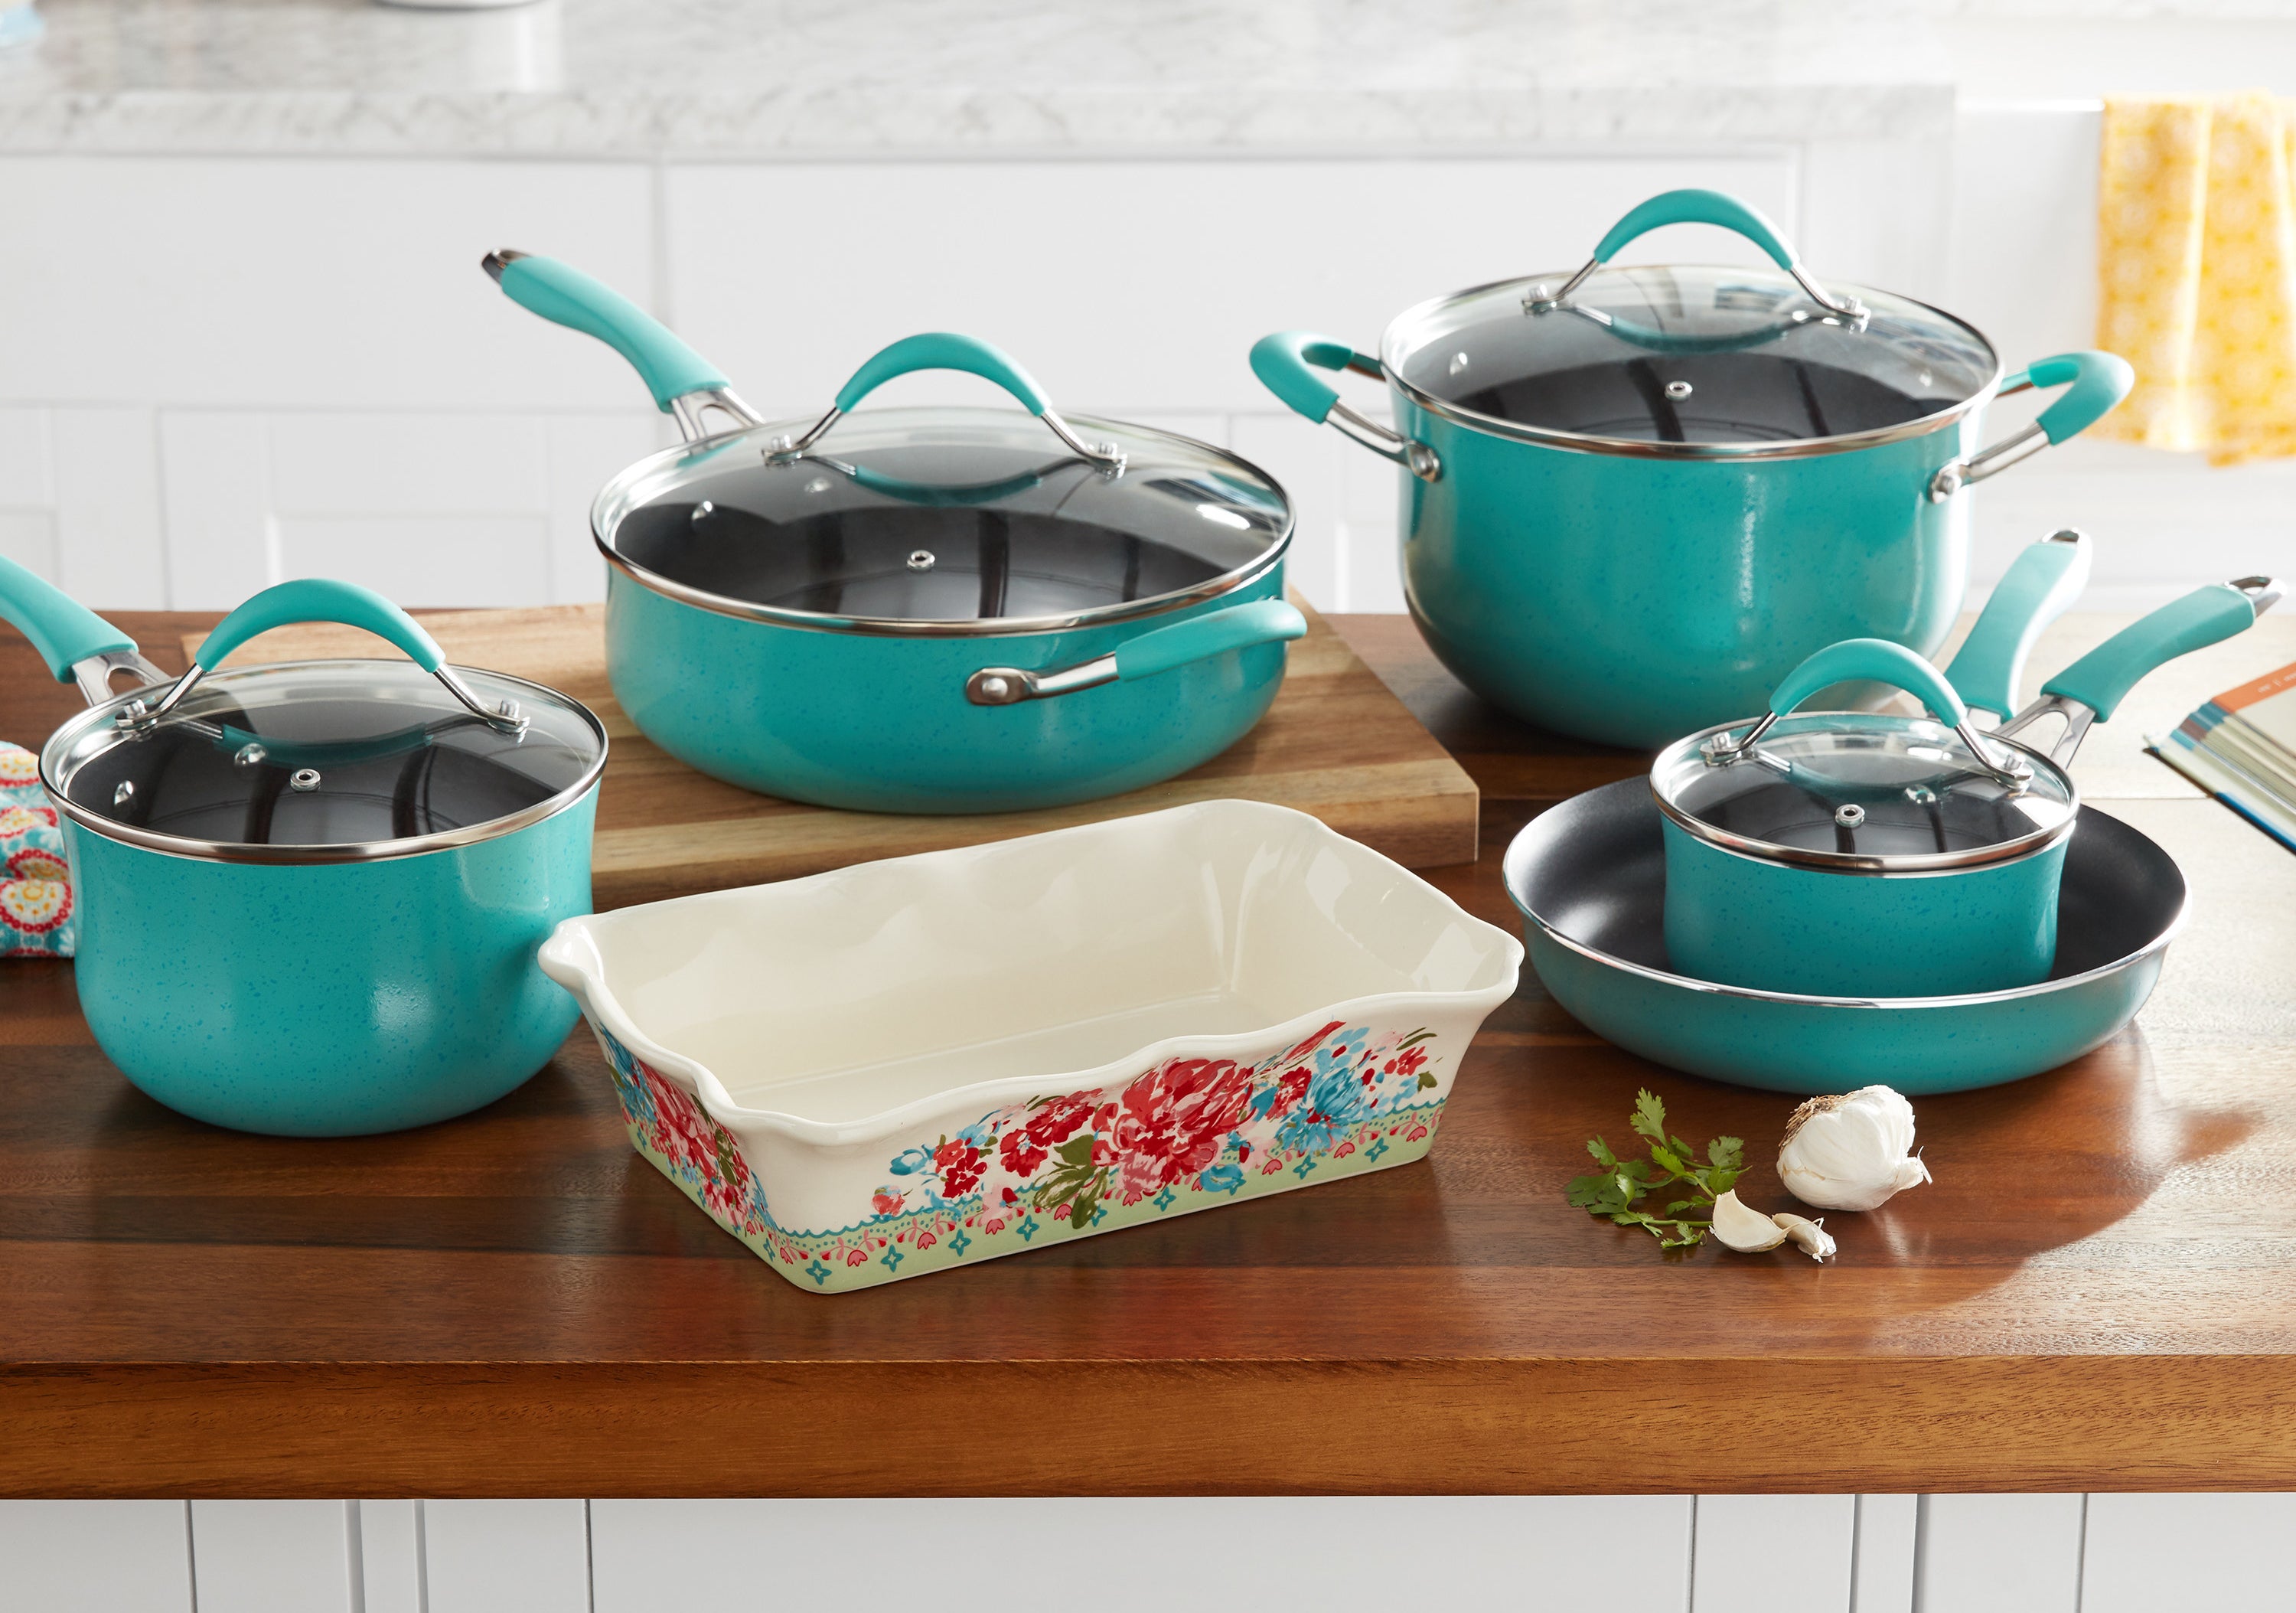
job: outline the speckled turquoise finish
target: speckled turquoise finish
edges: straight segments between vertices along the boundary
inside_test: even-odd
[[[1890,875],[1833,872],[1772,863],[1702,842],[1668,819],[1663,824],[1665,868],[1664,937],[1675,966],[1693,977],[1765,991],[1824,996],[1923,997],[2008,991],[2046,977],[2056,953],[2058,894],[2068,840],[1997,865],[1931,873]]]
[[[573,1025],[577,1005],[539,971],[536,951],[561,920],[589,911],[594,789],[554,817],[476,845],[372,862],[310,867],[223,863],[181,858],[109,840],[64,819],[81,926],[76,975],[80,1002],[100,1047],[138,1088],[170,1108],[219,1125],[275,1135],[328,1136],[384,1132],[445,1119],[486,1105],[523,1082],[544,1065]]]
[[[1496,437],[1431,416],[1390,388],[1398,430],[1432,448],[1442,469],[1433,482],[1398,472],[1406,598],[1431,648],[1471,689],[1529,722],[1595,741],[1647,748],[1764,707],[1775,683],[1807,654],[1844,638],[1882,637],[1928,655],[1942,643],[1961,605],[1967,574],[1969,491],[1931,504],[1926,489],[1938,468],[1981,445],[1982,409],[1929,435],[1849,452],[1752,461],[1659,459],[1567,450]]]
[[[1091,800],[1141,787],[1185,770],[1223,752],[1250,730],[1273,701],[1283,676],[1286,652],[1280,642],[1222,653],[1156,675],[1006,706],[974,706],[964,695],[967,677],[986,665],[1046,671],[1092,659],[1141,633],[1252,600],[1283,597],[1280,564],[1260,578],[1218,597],[1164,614],[1062,631],[942,638],[817,631],[726,616],[658,595],[610,569],[606,622],[608,667],[618,703],[652,742],[699,770],[759,793],[837,808],[918,813],[1011,811]]]
[[[1534,923],[1524,931],[1537,975],[1559,1005],[1592,1032],[1630,1052],[1685,1072],[1750,1087],[1800,1095],[1834,1093],[1882,1082],[1912,1098],[2001,1084],[2068,1063],[2107,1041],[2141,1008],[2157,982],[2163,953],[2157,951],[2126,968],[2104,971],[2045,996],[1868,1007],[1731,996],[1599,964],[1556,942]]]

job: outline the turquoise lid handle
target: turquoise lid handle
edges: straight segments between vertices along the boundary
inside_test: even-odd
[[[2016,690],[2030,646],[2042,630],[2063,612],[2086,587],[2091,565],[2091,545],[2085,534],[2068,530],[2026,547],[1995,588],[1977,623],[1945,671],[1948,680],[1967,704],[2005,718],[2016,709]]]
[[[2108,719],[2129,689],[2152,671],[2169,661],[2243,632],[2278,596],[2277,585],[2264,579],[2245,580],[2254,592],[2232,583],[2208,584],[2155,611],[2115,635],[2046,683],[2043,691],[2090,707],[2099,721]]]
[[[1318,370],[1334,373],[1352,368],[1375,374],[1379,373],[1377,362],[1357,353],[1349,344],[1310,332],[1295,330],[1275,333],[1260,339],[1250,350],[1250,362],[1256,377],[1286,406],[1315,424],[1324,424],[1339,398],[1336,389],[1316,374]]]
[[[2023,374],[2033,387],[2067,386],[2068,390],[2041,412],[2037,420],[2051,446],[2060,444],[2093,424],[2123,400],[2134,386],[2135,372],[2128,360],[2108,351],[2091,350],[2050,357],[2031,364]]]
[[[31,644],[59,682],[73,682],[75,663],[111,652],[136,652],[136,642],[39,577],[12,560],[0,555],[0,616],[14,626]]]
[[[274,627],[309,621],[331,621],[360,628],[382,637],[405,652],[427,672],[437,673],[446,659],[439,646],[421,625],[389,599],[359,585],[333,580],[308,579],[283,582],[255,595],[227,615],[201,643],[193,661],[202,672],[213,670],[234,650],[258,634]]]
[[[1958,728],[1966,721],[1966,709],[1951,686],[1927,660],[1900,645],[1879,638],[1864,638],[1840,641],[1813,654],[1789,672],[1775,691],[1768,706],[1773,716],[1784,716],[1821,689],[1843,681],[1866,679],[1885,682],[1915,695],[1940,721]]]
[[[545,257],[504,251],[488,255],[485,266],[511,299],[540,317],[605,342],[634,366],[662,411],[670,413],[674,399],[701,391],[725,389],[729,385],[723,374],[649,314],[602,283],[564,263]]]
[[[850,412],[873,390],[901,375],[922,370],[948,369],[973,374],[1001,386],[1032,414],[1041,416],[1051,412],[1052,405],[1041,388],[1014,359],[989,343],[955,333],[933,332],[905,337],[887,346],[864,363],[837,394],[833,405],[840,413]]]
[[[1147,677],[1228,651],[1267,643],[1300,638],[1307,630],[1304,616],[1296,607],[1281,599],[1267,599],[1233,606],[1145,633],[1119,644],[1114,653],[1118,679],[1127,680]]]
[[[1629,211],[1603,238],[1592,255],[1596,263],[1605,263],[1633,240],[1660,227],[1682,223],[1702,223],[1729,229],[1754,243],[1781,268],[1792,270],[1798,260],[1797,254],[1767,218],[1753,207],[1723,193],[1709,189],[1685,188],[1667,192],[1645,201]]]

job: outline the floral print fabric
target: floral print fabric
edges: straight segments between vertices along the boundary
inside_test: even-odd
[[[0,742],[0,955],[13,957],[70,957],[76,947],[76,922],[65,852],[56,810],[48,802],[37,776],[37,757],[21,747]]]

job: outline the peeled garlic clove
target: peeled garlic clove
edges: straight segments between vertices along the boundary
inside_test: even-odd
[[[1923,1161],[1911,1155],[1915,1121],[1909,1102],[1890,1088],[1875,1084],[1845,1095],[1813,1098],[1793,1111],[1780,1148],[1777,1171],[1785,1188],[1804,1203],[1823,1208],[1859,1211],[1875,1209],[1901,1189],[1932,1180]]]
[[[1797,1247],[1809,1254],[1814,1260],[1822,1263],[1834,1255],[1836,1247],[1834,1239],[1824,1230],[1822,1218],[1814,1221],[1789,1213],[1779,1213],[1772,1218]]]
[[[1739,1252],[1759,1252],[1774,1248],[1784,1241],[1788,1232],[1776,1221],[1742,1204],[1733,1189],[1723,1192],[1714,1203],[1710,1222],[1715,1236],[1729,1247]]]

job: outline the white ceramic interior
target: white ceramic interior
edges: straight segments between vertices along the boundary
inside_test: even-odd
[[[1302,1021],[1385,1007],[1391,997],[1483,1013],[1513,992],[1522,953],[1514,936],[1473,918],[1402,867],[1297,811],[1256,802],[1216,801],[1019,839],[868,864],[794,881],[685,898],[567,921],[543,951],[542,966],[636,1056],[692,1080],[705,1107],[728,1125],[778,1118],[814,1142],[853,1143],[898,1129],[913,1111],[1062,1080],[1088,1086],[1090,1074]]]

